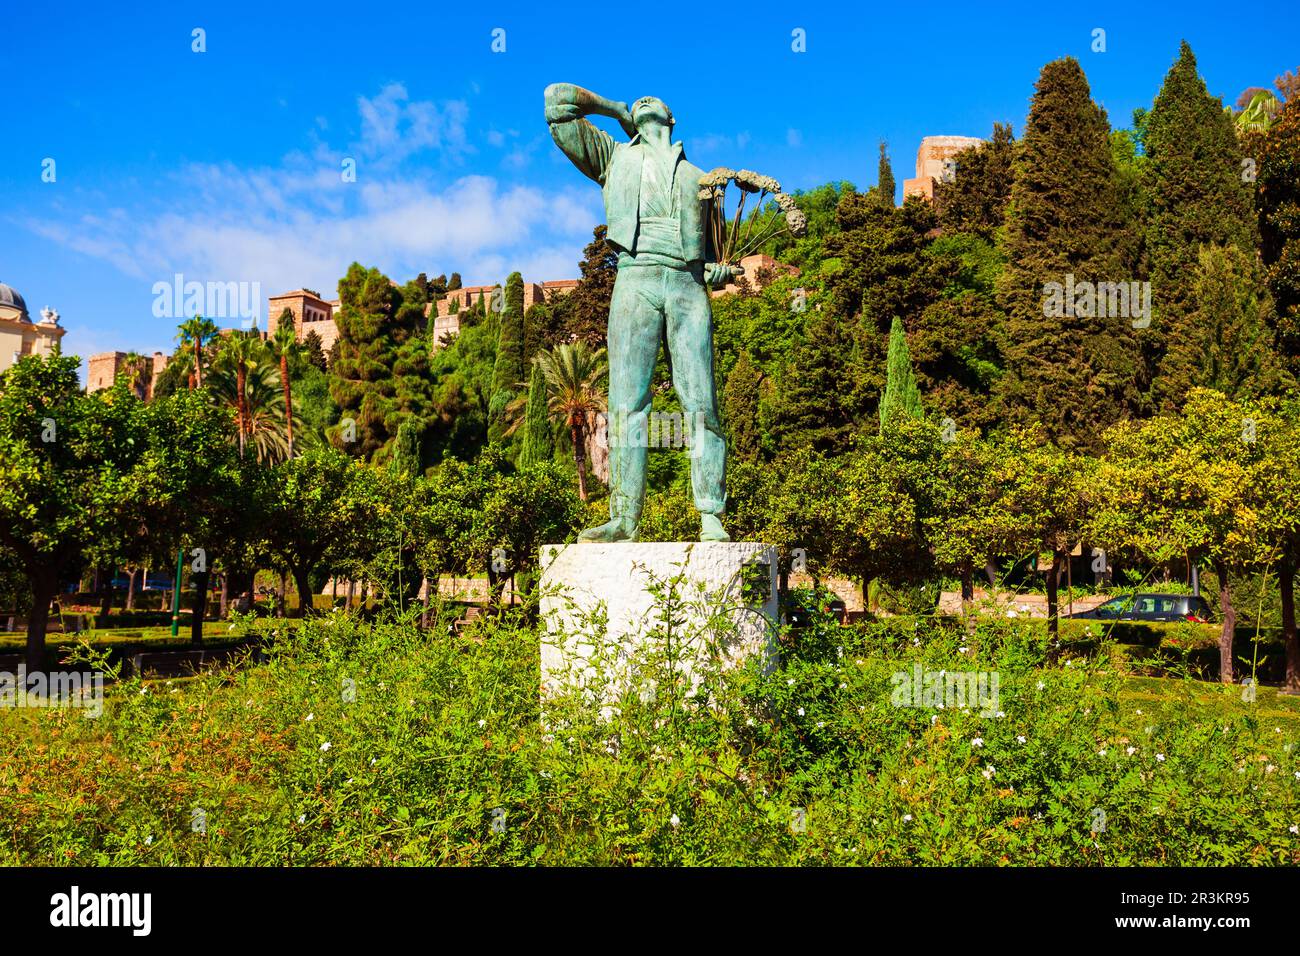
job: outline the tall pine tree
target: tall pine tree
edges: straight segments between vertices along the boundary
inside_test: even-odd
[[[554,442],[548,405],[549,393],[544,373],[537,362],[532,362],[523,428],[522,444],[518,464],[522,466],[549,461],[554,457]]]
[[[1149,211],[1145,238],[1150,264],[1153,310],[1149,345],[1157,363],[1151,390],[1156,403],[1168,411],[1180,406],[1189,389],[1206,383],[1198,379],[1199,359],[1186,344],[1215,336],[1214,330],[1192,329],[1192,322],[1218,322],[1215,316],[1198,309],[1195,296],[1201,245],[1232,246],[1243,252],[1253,251],[1256,236],[1249,187],[1242,178],[1242,158],[1232,117],[1217,97],[1211,96],[1197,71],[1195,56],[1185,40],[1148,116],[1144,135],[1146,190]]]
[[[919,390],[912,364],[903,323],[899,317],[895,316],[892,323],[888,346],[886,386],[880,402],[879,415],[882,430],[889,417],[902,416],[918,419],[924,416]]]
[[[499,317],[498,344],[494,369],[493,388],[489,409],[489,441],[500,441],[504,439],[506,427],[506,407],[514,397],[517,387],[524,377],[526,344],[523,301],[524,296],[522,275],[515,271],[508,278],[504,294],[504,308]]]
[[[877,197],[881,205],[893,208],[895,204],[895,190],[896,186],[891,164],[887,152],[887,145],[883,140],[879,146]]]
[[[1129,316],[1099,315],[1083,301],[1057,310],[1047,306],[1047,284],[1076,284],[1126,281],[1133,267],[1117,185],[1105,111],[1091,100],[1088,82],[1076,59],[1064,58],[1045,65],[1039,77],[1024,134],[1017,152],[1006,229],[1007,263],[999,282],[999,299],[1008,317],[1005,337],[1007,372],[998,383],[1003,414],[1014,423],[1041,422],[1051,440],[1066,448],[1094,446],[1105,428],[1129,414],[1139,403],[1140,351]]]

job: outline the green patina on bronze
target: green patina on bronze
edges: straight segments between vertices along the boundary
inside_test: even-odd
[[[706,228],[709,200],[699,199],[699,180],[705,173],[685,159],[682,143],[670,141],[674,120],[666,104],[654,97],[643,97],[629,107],[572,84],[556,83],[545,90],[545,116],[555,143],[584,174],[601,185],[607,220],[607,239],[618,251],[618,270],[608,322],[609,385],[610,522],[583,532],[580,541],[635,541],[644,502],[653,374],[660,343],[666,338],[673,379],[690,435],[694,502],[701,515],[701,541],[728,541],[719,519],[725,509],[725,443],[720,424],[713,368],[712,320],[707,286],[723,284],[742,269],[713,262]],[[621,143],[585,119],[592,114],[614,118],[631,139]]]

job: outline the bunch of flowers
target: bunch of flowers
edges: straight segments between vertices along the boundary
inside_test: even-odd
[[[718,263],[737,264],[741,258],[755,251],[784,230],[796,238],[805,234],[807,226],[806,216],[797,206],[793,197],[782,192],[780,184],[773,178],[748,170],[736,170],[720,167],[705,174],[699,181],[699,199],[711,199],[708,227]],[[740,199],[733,217],[729,223],[726,216],[726,189],[733,182],[740,192]],[[748,220],[744,218],[746,200],[750,194],[757,194],[756,204]],[[777,215],[763,215],[765,202],[770,197],[777,205]]]

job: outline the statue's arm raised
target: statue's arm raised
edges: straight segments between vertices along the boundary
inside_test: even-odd
[[[585,120],[587,115],[603,115],[616,119],[629,135],[636,135],[626,103],[612,101],[573,84],[555,83],[545,89],[545,115],[553,138],[558,146],[586,176],[603,184],[606,169],[614,150],[614,141],[612,137]]]

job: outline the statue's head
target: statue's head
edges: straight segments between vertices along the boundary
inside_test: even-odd
[[[639,99],[632,104],[630,111],[634,124],[638,130],[643,130],[647,124],[660,124],[672,128],[675,122],[672,112],[664,102],[657,97],[647,96]]]

